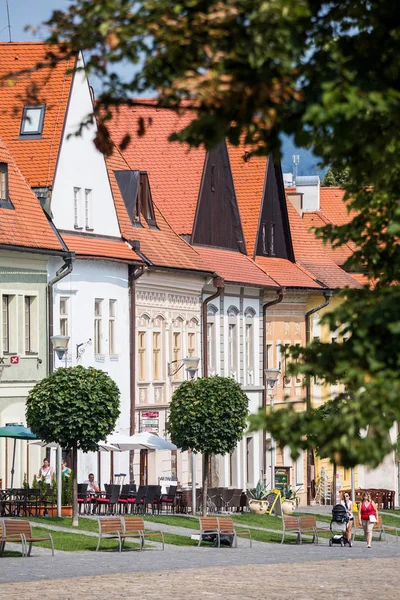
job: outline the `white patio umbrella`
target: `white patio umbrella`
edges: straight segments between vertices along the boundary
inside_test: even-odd
[[[113,434],[107,439],[107,443],[117,447],[119,451],[138,450],[175,450],[178,448],[173,444],[155,435],[145,432],[129,436],[121,434]]]
[[[120,451],[117,447],[107,443],[107,442],[102,441],[104,442],[99,442],[98,446],[98,450],[101,451],[109,451],[107,452],[116,451]],[[55,448],[59,447],[57,443],[47,443],[41,440],[34,440],[36,441],[30,443],[29,445],[38,445],[42,447]]]

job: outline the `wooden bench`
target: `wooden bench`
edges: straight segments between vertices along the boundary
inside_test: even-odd
[[[299,517],[292,516],[288,516],[282,515],[282,523],[283,527],[281,544],[283,544],[285,537],[286,533],[292,533],[297,535],[296,543],[301,543],[301,537],[300,524]]]
[[[216,517],[199,517],[200,523],[200,535],[198,544],[198,548],[203,540],[203,535],[217,535],[217,546],[220,547],[220,538],[218,518]]]
[[[250,529],[242,529],[238,531],[235,528],[232,518],[218,518],[219,530],[219,535],[233,535],[233,540],[234,546],[237,547],[237,537],[247,537],[249,540],[250,549],[252,546],[252,542]]]
[[[144,521],[142,517],[126,517],[123,519],[124,523],[124,532],[125,538],[130,537],[139,537],[140,541],[140,549],[144,549],[145,543],[146,538],[151,537],[161,537],[162,543],[162,550],[164,550],[164,535],[162,531],[146,531]]]
[[[21,542],[22,546],[22,555],[26,557],[31,555],[32,543],[43,541],[51,541],[52,556],[54,556],[54,545],[52,537],[50,533],[45,536],[34,536],[32,533],[32,528],[31,523],[27,520],[17,519],[4,519],[2,522],[2,532],[0,554],[3,553],[6,541],[15,542]]]
[[[99,517],[98,519],[99,527],[98,542],[96,550],[97,552],[99,550],[102,538],[105,537],[109,539],[118,539],[119,549],[120,553],[122,550],[124,535],[124,529],[122,519],[121,517]]]
[[[164,551],[164,535],[162,531],[146,532],[143,518],[139,517],[99,517],[99,536],[96,551],[98,551],[100,547],[102,538],[114,539],[118,539],[119,549],[120,553],[122,551],[126,538],[139,538],[140,544],[140,550],[144,549],[145,545],[145,539],[149,537],[161,537],[162,543],[162,548]]]
[[[330,533],[330,530],[327,528],[322,528],[317,527],[316,517],[309,515],[299,516],[300,534],[300,543],[302,543],[302,539],[301,537],[303,533],[311,532],[313,536],[312,543],[318,544],[318,533]]]

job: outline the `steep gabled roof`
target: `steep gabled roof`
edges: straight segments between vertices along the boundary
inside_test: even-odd
[[[117,146],[129,132],[132,141],[122,153],[132,169],[144,170],[148,172],[154,202],[161,212],[166,215],[171,226],[177,234],[191,234],[206,154],[203,148],[189,150],[187,145],[169,142],[168,139],[171,134],[189,124],[192,118],[189,112],[178,115],[172,110],[155,108],[153,100],[140,99],[139,101],[148,105],[132,107],[121,107],[113,113],[113,118],[107,123],[113,140]],[[143,136],[138,135],[138,119],[143,119],[146,131]]]
[[[52,68],[37,69],[36,64],[44,61],[49,47],[42,43],[0,43],[0,132],[17,163],[31,187],[44,187],[52,185],[62,134],[73,75],[67,72],[74,67],[73,61],[66,62],[62,61]],[[23,107],[28,104],[45,104],[43,131],[40,139],[19,139]],[[31,101],[27,100],[33,95],[37,96]],[[22,74],[17,74],[23,70],[27,70]],[[15,72],[15,76],[8,75]]]
[[[30,188],[17,166],[5,144],[0,137],[0,163],[8,164],[8,183],[10,202],[10,208],[0,208],[0,244],[16,246],[23,248],[43,249],[61,251],[65,251],[53,228],[43,211],[37,198]]]
[[[287,200],[287,204],[292,238],[296,261],[308,271],[317,281],[321,282],[327,287],[331,289],[340,289],[346,287],[360,287],[359,283],[335,263],[332,259],[321,241],[317,240],[313,234],[308,231],[308,228],[289,200]]]
[[[239,206],[240,213],[243,231],[245,237],[246,247],[249,256],[254,256],[256,242],[262,204],[263,195],[268,163],[268,158],[265,156],[252,156],[249,160],[248,155],[249,150],[244,144],[237,146],[228,145],[228,149],[231,167],[235,188],[237,201]]]
[[[261,256],[256,256],[255,261],[258,266],[281,286],[283,287],[298,288],[306,288],[321,289],[322,286],[316,282],[314,278],[300,265],[293,263],[285,259],[276,258]]]
[[[122,156],[116,147],[112,156],[106,161],[117,214],[122,235],[127,240],[136,240],[140,242],[140,251],[146,259],[156,266],[205,272],[209,271],[198,253],[172,230],[155,203],[154,205],[157,228],[150,227],[144,218],[141,226],[133,226],[120,191],[114,172],[131,168],[129,161]],[[151,174],[149,180],[154,202],[154,194]]]

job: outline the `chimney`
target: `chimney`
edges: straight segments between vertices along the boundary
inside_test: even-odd
[[[302,194],[302,212],[311,212],[315,211],[320,210],[320,180],[319,176],[297,176],[296,181],[296,191],[298,194]]]

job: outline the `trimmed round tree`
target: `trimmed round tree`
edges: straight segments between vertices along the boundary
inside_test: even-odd
[[[78,525],[77,480],[77,449],[84,452],[97,451],[99,442],[106,439],[113,431],[120,412],[119,405],[120,390],[106,372],[89,367],[76,366],[69,368],[60,368],[33,387],[28,396],[26,407],[26,414],[27,424],[38,437],[47,443],[58,443],[63,449],[73,449],[73,525]]]
[[[248,399],[238,383],[231,378],[215,376],[183,382],[174,393],[171,399],[168,429],[173,443],[183,451],[190,450],[203,455],[203,514],[206,515],[207,507],[207,489],[209,457],[215,455],[223,455],[234,452],[237,444],[242,438],[247,427]]]

